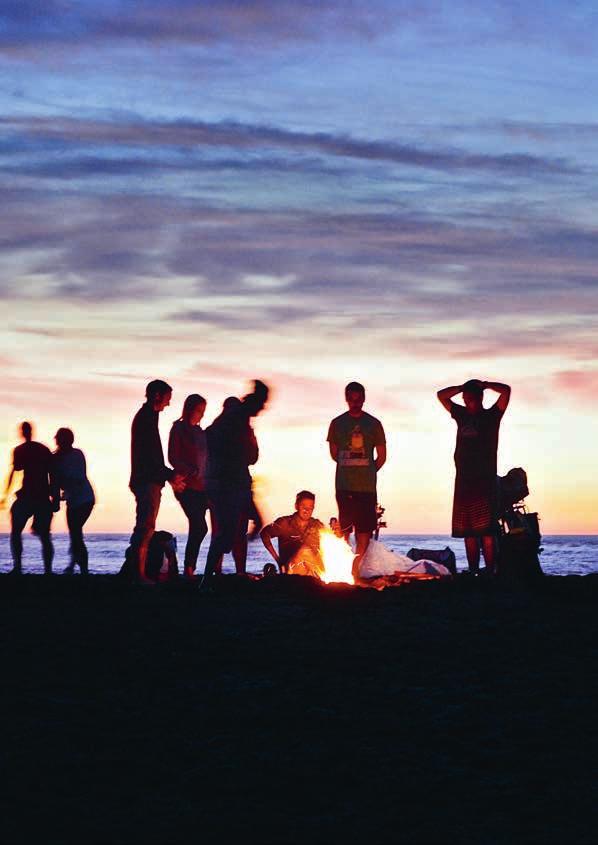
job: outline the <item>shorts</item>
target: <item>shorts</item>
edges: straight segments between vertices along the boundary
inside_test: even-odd
[[[365,492],[337,491],[336,496],[339,513],[339,522],[343,533],[350,532],[353,528],[356,533],[371,533],[376,530],[377,522],[376,504],[377,506],[377,494],[373,492]]]

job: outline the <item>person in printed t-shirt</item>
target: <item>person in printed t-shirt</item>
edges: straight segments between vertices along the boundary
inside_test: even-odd
[[[372,535],[376,528],[377,474],[386,461],[386,442],[384,430],[380,421],[363,410],[365,399],[365,388],[357,382],[350,382],[345,389],[345,397],[349,410],[331,421],[327,438],[332,459],[336,462],[335,486],[341,532],[348,543],[351,532],[355,531],[356,555],[353,565],[353,576],[358,577],[360,561],[367,549]]]
[[[315,494],[303,489],[297,494],[295,502],[295,511],[292,515],[279,517],[261,530],[261,537],[264,545],[277,564],[282,574],[294,574],[318,576],[324,570],[320,552],[320,531],[324,529],[323,523],[312,516],[315,505]],[[278,551],[277,553],[272,542],[273,537],[278,539]]]

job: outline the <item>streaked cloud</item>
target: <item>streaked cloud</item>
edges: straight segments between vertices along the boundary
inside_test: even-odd
[[[21,133],[24,145],[36,140],[40,143],[79,146],[83,144],[102,145],[109,148],[122,147],[174,147],[179,148],[227,147],[239,150],[266,149],[282,149],[304,153],[315,152],[329,156],[383,162],[450,172],[481,170],[524,176],[540,173],[573,173],[576,168],[562,159],[552,159],[524,153],[510,152],[498,155],[469,152],[464,150],[432,149],[394,142],[362,139],[322,132],[301,132],[261,125],[250,125],[229,121],[214,123],[192,120],[181,120],[166,122],[115,119],[108,121],[79,120],[74,118],[32,118],[6,118],[0,122],[7,129]],[[101,174],[103,166],[108,174],[112,165],[120,173],[126,162],[92,159],[81,159],[78,164],[79,172],[90,172],[95,164]]]

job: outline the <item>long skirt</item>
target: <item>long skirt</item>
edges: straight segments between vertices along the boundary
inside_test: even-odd
[[[499,530],[498,517],[498,501],[496,476],[481,478],[471,478],[457,472],[455,480],[452,519],[452,537],[479,537],[497,534]]]

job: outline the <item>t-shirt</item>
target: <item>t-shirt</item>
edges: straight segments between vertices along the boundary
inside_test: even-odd
[[[53,481],[64,493],[64,497],[68,505],[75,508],[95,501],[94,492],[86,474],[86,462],[83,452],[75,447],[65,452],[58,452],[53,455],[53,464],[52,469]]]
[[[348,411],[330,422],[327,440],[338,447],[335,483],[337,490],[352,492],[376,492],[376,472],[374,454],[374,448],[385,444],[385,433],[380,421],[364,411],[359,417],[351,416]]]
[[[315,552],[319,551],[320,541],[320,531],[325,527],[321,521],[312,517],[308,521],[307,526],[303,527],[299,524],[297,512],[291,515],[279,517],[265,529],[272,538],[278,538],[279,554],[281,565],[287,564],[302,546],[307,546]]]
[[[21,489],[16,494],[18,498],[25,498],[35,500],[48,500],[50,493],[49,475],[52,457],[50,450],[41,443],[34,441],[28,441],[14,448],[13,457],[13,466],[16,471],[23,471],[23,481]]]
[[[488,409],[483,408],[475,414],[470,414],[466,408],[452,401],[451,406],[451,415],[457,424],[457,436],[454,457],[457,470],[461,475],[471,478],[495,477],[497,470],[497,452],[500,423],[504,412],[498,408],[497,404]]]

